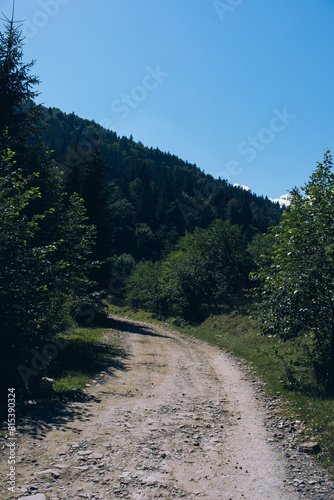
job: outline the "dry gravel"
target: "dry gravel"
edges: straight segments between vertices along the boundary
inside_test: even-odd
[[[298,452],[298,438],[303,424],[282,419],[279,410],[281,403],[279,397],[271,399],[265,396],[260,384],[244,364],[220,350],[205,343],[158,326],[114,317],[116,329],[121,332],[119,336],[127,348],[128,356],[119,367],[100,374],[81,398],[48,413],[34,405],[38,418],[35,423],[21,427],[17,451],[17,493],[11,495],[4,480],[0,486],[0,499],[28,498],[38,500],[75,499],[164,499],[199,498],[231,500],[261,500],[334,499],[334,484],[308,454]],[[7,470],[7,449],[3,447],[0,465],[3,473]],[[105,338],[106,342],[113,340],[115,334],[111,331]]]

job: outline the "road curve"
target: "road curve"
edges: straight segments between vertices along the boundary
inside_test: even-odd
[[[61,411],[53,411],[34,424],[21,429],[21,436],[18,444],[17,493],[10,495],[3,480],[0,489],[0,498],[14,499],[36,494],[44,494],[46,499],[117,499],[200,498],[230,500],[295,500],[301,498],[316,498],[305,491],[299,493],[292,482],[285,453],[276,446],[264,424],[265,412],[255,386],[233,357],[203,342],[154,325],[124,319],[113,316],[114,327],[127,347],[128,355],[116,369],[101,373],[87,390],[82,400],[75,401]],[[104,337],[107,343],[116,334],[112,332]]]

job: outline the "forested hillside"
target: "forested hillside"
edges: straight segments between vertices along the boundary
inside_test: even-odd
[[[56,108],[43,109],[42,122],[44,129],[42,136],[47,148],[54,151],[53,157],[65,176],[65,189],[70,193],[77,192],[84,198],[90,219],[97,227],[99,256],[104,258],[125,253],[131,254],[137,259],[160,259],[162,251],[171,249],[186,231],[191,232],[197,227],[206,228],[217,218],[242,226],[245,237],[249,241],[257,234],[262,233],[280,220],[281,212],[280,207],[268,200],[205,174],[195,165],[190,164],[169,153],[164,153],[157,149],[150,149],[125,137],[120,138],[113,132],[105,130],[94,122],[81,119],[74,114],[65,114]]]

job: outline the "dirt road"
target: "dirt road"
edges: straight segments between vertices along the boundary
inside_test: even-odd
[[[307,455],[299,453],[293,444],[280,435],[276,435],[264,422],[277,417],[275,405],[267,405],[251,375],[241,368],[236,360],[219,350],[204,343],[160,327],[114,317],[115,325],[127,346],[129,355],[119,369],[101,373],[86,391],[86,396],[60,411],[55,411],[39,420],[38,425],[24,427],[17,449],[17,493],[8,493],[6,482],[1,482],[0,499],[34,498],[50,500],[63,499],[132,499],[187,498],[269,500],[309,498],[334,499],[334,490],[324,474]],[[1,472],[6,474],[6,450],[2,450]]]

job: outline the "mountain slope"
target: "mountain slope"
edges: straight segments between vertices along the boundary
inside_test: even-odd
[[[66,114],[55,108],[44,108],[42,123],[45,129],[41,136],[47,147],[54,150],[53,157],[64,173],[67,191],[78,191],[85,199],[90,196],[95,207],[88,210],[88,214],[100,232],[100,238],[104,238],[105,253],[129,253],[138,258],[160,258],[162,250],[171,248],[180,236],[197,227],[206,228],[216,217],[242,226],[248,241],[256,234],[265,232],[268,227],[277,223],[281,215],[279,204],[229,184],[224,180],[216,180],[210,175],[206,175],[195,165],[190,164],[169,153],[163,153],[158,149],[148,148],[125,137],[119,138],[116,133],[104,129],[94,122],[82,119],[73,114]],[[91,215],[97,205],[101,205],[99,213]],[[100,178],[98,188],[96,180]]]

